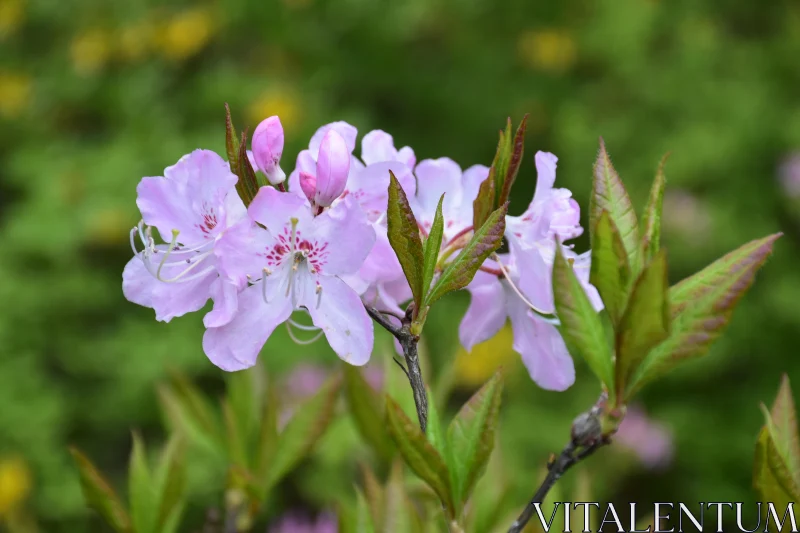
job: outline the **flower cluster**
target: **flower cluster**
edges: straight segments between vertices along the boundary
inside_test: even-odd
[[[373,346],[373,325],[364,305],[401,317],[412,292],[386,234],[389,175],[394,174],[406,194],[423,237],[430,232],[442,193],[444,226],[440,256],[442,265],[456,256],[473,234],[473,203],[490,169],[479,164],[464,170],[448,157],[418,162],[410,147],[396,148],[391,134],[372,130],[361,139],[360,157],[356,157],[357,129],[341,121],[323,126],[312,136],[307,149],[300,152],[288,180],[280,165],[283,149],[283,131],[279,118],[269,117],[256,128],[248,158],[254,169],[263,173],[270,186],[262,186],[247,207],[236,191],[237,176],[227,161],[211,151],[197,150],[183,157],[160,176],[143,178],[137,189],[142,221],[130,234],[135,255],[123,272],[123,292],[130,301],[155,309],[157,320],[165,321],[202,308],[210,298],[214,305],[205,316],[204,351],[213,363],[229,372],[251,367],[271,333],[284,322],[290,330],[318,331],[344,361],[358,366],[367,363]],[[534,199],[522,216],[505,218],[508,253],[489,257],[468,287],[473,300],[461,323],[460,339],[467,350],[496,334],[509,317],[514,331],[514,349],[520,353],[533,379],[544,388],[562,390],[574,381],[574,366],[554,323],[551,272],[556,246],[562,246],[597,309],[603,305],[588,280],[590,257],[558,243],[580,236],[579,209],[568,190],[553,187],[557,160],[551,153],[536,153],[538,180]],[[295,312],[308,314],[313,326],[298,322]],[[154,230],[165,243],[156,244]]]

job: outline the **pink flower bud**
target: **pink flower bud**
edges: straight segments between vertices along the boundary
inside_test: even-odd
[[[316,205],[326,207],[331,205],[334,200],[340,196],[345,189],[350,167],[350,152],[344,138],[332,129],[325,134],[321,143],[316,166],[316,192],[313,200]]]
[[[286,177],[279,164],[284,145],[284,134],[280,119],[276,116],[272,116],[261,122],[254,131],[251,144],[253,153],[258,169],[264,173],[271,184],[275,185],[284,181]]]
[[[299,176],[299,180],[300,186],[305,195],[310,202],[314,203],[314,198],[316,191],[316,187],[317,181],[315,176],[309,173],[301,171]]]

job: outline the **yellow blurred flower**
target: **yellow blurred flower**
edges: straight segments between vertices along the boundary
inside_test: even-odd
[[[70,50],[72,62],[77,73],[85,75],[92,74],[102,69],[106,64],[109,58],[111,50],[111,44],[109,36],[106,31],[98,28],[85,31],[74,38],[71,44]]]
[[[561,73],[567,71],[573,66],[577,58],[577,45],[568,31],[559,29],[528,30],[519,36],[517,45],[520,58],[530,68],[553,73]]]
[[[121,59],[129,61],[138,61],[145,57],[152,47],[154,39],[154,31],[152,21],[144,19],[125,27],[120,30],[117,50]]]
[[[16,29],[20,26],[24,18],[24,0],[0,0],[0,38],[13,34]]]
[[[201,50],[209,41],[213,32],[213,19],[211,11],[203,6],[176,14],[163,28],[158,43],[164,56],[169,59],[178,61],[191,57]]]
[[[131,219],[127,210],[116,208],[107,208],[93,212],[89,217],[85,234],[90,242],[98,244],[111,245],[127,241],[129,234],[130,228],[134,226],[136,221]]]
[[[507,325],[492,338],[480,344],[474,346],[471,353],[467,353],[463,347],[459,349],[455,363],[456,383],[467,386],[481,386],[494,374],[498,367],[505,366],[515,362],[519,356],[512,349],[513,339],[511,326]]]
[[[0,72],[0,116],[7,118],[13,118],[19,116],[27,107],[29,103],[32,91],[32,83],[30,78],[26,75],[15,73],[4,73]]]
[[[300,103],[291,91],[274,89],[264,93],[260,96],[249,106],[247,114],[250,124],[256,125],[266,118],[275,115],[279,116],[284,129],[291,128],[292,125],[296,126],[301,119],[301,114]]]
[[[30,492],[32,483],[31,475],[26,463],[22,458],[17,456],[0,458],[0,517],[8,515],[15,509],[26,499]]]

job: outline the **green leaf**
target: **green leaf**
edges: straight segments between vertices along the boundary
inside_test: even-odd
[[[775,445],[782,457],[792,477],[799,486],[800,484],[800,444],[795,406],[789,381],[788,376],[783,374],[779,391],[768,418],[770,434]]]
[[[354,533],[374,533],[375,530],[366,500],[363,493],[360,490],[356,488],[357,499],[356,502],[356,512]]]
[[[218,417],[207,400],[197,388],[181,374],[173,373],[171,377],[170,387],[159,387],[158,391],[160,402],[168,418],[174,427],[184,432],[191,441],[209,453],[217,457],[224,457],[224,437]]]
[[[230,403],[229,399],[226,398],[221,401],[223,415],[223,419],[225,424],[227,440],[227,451],[229,461],[237,466],[244,468],[248,466],[246,442],[236,422],[234,411]]]
[[[145,446],[140,436],[134,432],[132,436],[133,444],[129,462],[129,473],[128,471],[130,512],[134,531],[138,533],[153,533],[158,511],[158,504],[152,478],[148,467]]]
[[[634,284],[629,301],[621,320],[617,335],[617,350],[615,383],[618,395],[622,397],[631,376],[652,349],[668,337],[670,329],[670,311],[668,297],[669,287],[666,254],[662,250],[644,269]]]
[[[590,277],[590,283],[597,288],[614,326],[618,324],[626,307],[628,286],[631,276],[630,267],[625,249],[618,230],[607,211],[602,210],[593,233],[594,237]]]
[[[416,533],[412,526],[410,508],[410,502],[407,494],[403,477],[403,464],[399,461],[395,461],[391,469],[388,481],[385,488],[384,495],[384,501],[385,505],[383,526],[382,531],[388,531],[400,533]]]
[[[495,436],[503,386],[502,374],[498,372],[466,402],[449,426],[447,438],[451,461],[449,465],[454,482],[454,498],[458,512],[468,500],[478,480],[483,474],[495,444]]]
[[[129,516],[124,506],[115,492],[87,457],[75,448],[69,448],[79,472],[82,490],[87,505],[97,511],[114,530],[120,533],[133,533]]]
[[[498,207],[508,201],[512,187],[516,179],[520,167],[524,152],[524,142],[527,125],[528,114],[525,114],[519,126],[509,147],[510,151],[503,181],[499,196],[495,207]],[[509,118],[507,133],[510,142],[510,120]]]
[[[272,487],[278,482],[304,458],[308,455],[329,425],[333,417],[336,397],[342,381],[337,377],[330,380],[311,398],[296,408],[296,413],[279,435],[277,447],[270,469],[267,487]]]
[[[492,167],[496,171],[489,173],[493,175],[495,182],[494,189],[498,195],[502,192],[504,183],[507,173],[511,156],[511,139],[512,125],[511,118],[508,117],[505,129],[500,131],[498,147]],[[495,210],[498,205],[499,195],[495,201]]]
[[[613,369],[612,352],[600,317],[593,307],[571,266],[562,254],[560,243],[556,247],[553,271],[553,290],[556,313],[561,323],[560,331],[570,352],[583,358],[598,378],[613,392]]]
[[[345,364],[344,377],[344,391],[350,412],[362,437],[373,449],[378,457],[387,463],[391,460],[395,452],[393,443],[387,432],[383,415],[383,400],[364,379],[358,367]]]
[[[473,202],[473,227],[481,227],[486,221],[494,210],[495,200],[495,189],[494,170],[490,168],[490,172],[487,178],[480,185],[478,194]]]
[[[430,486],[440,499],[449,518],[454,518],[455,512],[450,482],[450,476],[443,458],[421,431],[416,423],[412,422],[405,414],[400,406],[390,397],[386,395],[386,416],[389,432],[393,439],[406,463],[418,476]]]
[[[722,333],[730,321],[735,306],[754,281],[755,275],[771,253],[775,240],[782,234],[775,234],[746,244],[707,267],[702,271],[672,287],[669,293],[672,320],[671,335],[649,354],[634,375],[627,393],[627,398],[631,397],[647,383],[665,374],[686,360],[697,358],[706,354],[713,343]]]
[[[252,202],[258,192],[260,186],[267,184],[267,181],[260,182],[253,168],[247,155],[247,132],[243,132],[239,146],[237,171],[236,173],[239,179],[237,183],[237,190],[246,207]]]
[[[239,140],[232,122],[229,104],[225,103],[226,119],[226,151],[231,172],[237,175],[238,169]]]
[[[480,229],[475,232],[471,240],[445,268],[436,284],[426,298],[425,305],[429,306],[447,293],[464,288],[471,282],[475,274],[488,256],[501,246],[505,228],[505,220],[508,204],[506,203],[492,213]]]
[[[595,228],[603,211],[607,211],[618,230],[625,247],[631,271],[637,273],[639,268],[639,251],[640,247],[637,218],[631,201],[622,181],[613,166],[602,138],[598,155],[594,168],[593,191],[590,204],[590,227]],[[595,242],[594,235],[591,235],[591,246],[594,250]]]
[[[390,170],[390,182],[388,192],[387,220],[388,228],[388,239],[399,261],[411,288],[416,309],[420,311],[426,290],[423,286],[424,272],[424,254],[417,221],[412,211],[406,195],[394,174]]]
[[[183,507],[182,503],[186,483],[185,460],[185,445],[180,435],[173,435],[162,452],[158,465],[154,473],[153,479],[154,487],[160,503],[156,523],[157,529],[163,533],[170,527],[168,523],[172,521],[178,524]]]
[[[277,431],[279,405],[277,387],[272,380],[269,380],[266,386],[267,388],[261,408],[261,422],[255,455],[254,472],[257,479],[262,481],[262,492],[266,490],[265,486],[268,479],[269,466],[274,456],[278,441],[278,429]]]
[[[449,469],[448,453],[448,449],[439,412],[436,406],[436,401],[429,389],[428,394],[429,401],[428,406],[428,417],[426,431],[426,435],[429,441],[437,451],[446,461]]]
[[[754,464],[754,486],[761,502],[773,502],[778,509],[785,508],[788,503],[800,501],[800,489],[789,471],[784,459],[778,450],[773,440],[768,425],[761,429],[756,447],[756,452]]]
[[[260,391],[264,389],[265,374],[262,366],[257,363],[254,367],[242,371],[225,373],[226,389],[226,398],[231,410],[232,420],[236,427],[237,432],[245,443],[250,443],[258,429],[259,403]]]
[[[422,287],[423,291],[423,301],[430,290],[442,242],[444,223],[442,212],[444,194],[442,194],[438,204],[433,223],[424,246],[424,267]]]
[[[660,249],[661,223],[664,193],[666,182],[664,171],[664,167],[669,154],[666,154],[662,159],[658,168],[655,179],[652,185],[647,205],[643,214],[642,229],[642,261],[645,263],[651,260]]]

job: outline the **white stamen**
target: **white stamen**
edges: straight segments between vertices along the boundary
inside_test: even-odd
[[[520,299],[539,316],[546,319],[551,320],[552,313],[545,312],[539,309],[525,297],[512,280],[509,272],[502,262],[497,254],[493,253],[491,258],[497,262],[506,279],[513,290]],[[557,324],[561,324],[557,320],[551,323]]]
[[[322,292],[322,287],[318,281],[316,285],[316,289],[317,299],[316,307],[318,310],[321,304]]]
[[[306,345],[311,344],[317,340],[323,335],[323,331],[321,329],[313,338],[306,340],[302,340],[296,337],[292,329],[291,324],[291,320],[286,322],[288,332],[291,339],[297,344],[302,345]]]
[[[296,327],[298,329],[305,331],[318,331],[321,329],[317,327],[312,325],[307,325],[301,324],[297,322],[291,318],[290,319],[289,317],[288,322],[290,322],[292,326]]]
[[[261,281],[262,287],[262,298],[265,303],[269,303],[267,296],[267,285],[266,281],[267,277],[272,273],[268,268],[263,268],[263,273]],[[248,279],[252,278],[248,274]]]

